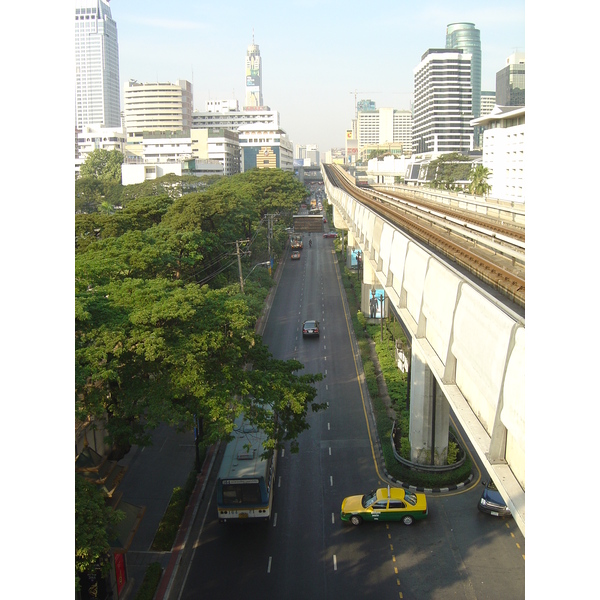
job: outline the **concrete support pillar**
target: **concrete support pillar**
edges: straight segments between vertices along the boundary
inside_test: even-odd
[[[333,206],[333,224],[336,229],[345,229],[348,227],[347,226],[340,212],[335,204]]]
[[[411,360],[410,403],[410,426],[409,439],[411,446],[411,461],[418,464],[427,464],[442,465],[446,464],[448,449],[449,423],[449,404],[438,385],[424,357],[420,353],[420,348],[418,344],[413,343]],[[434,448],[432,463],[432,447]]]
[[[363,259],[363,272],[361,290],[361,312],[368,318],[370,314],[370,307],[372,293],[370,292],[374,289],[381,289],[381,286],[378,281],[374,270],[373,269],[369,260]]]

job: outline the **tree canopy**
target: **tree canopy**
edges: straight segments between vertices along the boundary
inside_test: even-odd
[[[121,183],[121,166],[124,161],[124,154],[117,150],[110,151],[103,149],[97,149],[88,154],[84,163],[81,165],[80,172],[81,177],[91,177],[103,181]]]
[[[440,189],[453,190],[459,181],[468,181],[471,168],[470,158],[457,152],[452,153],[444,154],[433,160],[428,165],[426,177],[431,187]]]
[[[151,430],[162,422],[189,429],[199,422],[206,442],[229,437],[236,417],[243,411],[271,436],[266,448],[275,449],[288,440],[297,450],[296,438],[306,427],[307,410],[320,410],[313,384],[321,378],[320,374],[296,375],[304,366],[296,361],[276,361],[253,330],[268,289],[258,275],[249,281],[253,294],[241,294],[233,243],[246,238],[255,264],[266,258],[265,214],[281,214],[271,244],[272,251],[282,251],[285,238],[284,230],[308,192],[289,172],[256,170],[235,177],[218,179],[203,191],[186,194],[176,199],[163,195],[131,199],[121,211],[111,214],[76,215],[76,416],[105,418],[111,442],[124,451],[132,444],[149,444]]]
[[[104,497],[97,487],[77,473],[75,479],[75,559],[76,589],[79,589],[79,575],[99,570],[105,574],[110,565],[110,540],[115,526],[124,518],[124,513],[119,510],[114,510],[106,504]]]

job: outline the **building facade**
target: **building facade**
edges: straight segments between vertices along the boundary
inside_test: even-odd
[[[75,127],[79,129],[92,124],[108,128],[121,127],[118,42],[116,22],[112,18],[108,0],[75,0]]]
[[[392,146],[396,152],[401,145],[402,153],[410,156],[412,149],[412,113],[408,110],[399,110],[391,108],[380,108],[378,109],[358,112],[357,127],[359,160],[361,158],[363,149],[367,147],[374,149],[387,149],[391,152]]]
[[[496,96],[495,92],[489,91],[481,91],[481,103],[480,116],[484,116],[490,114],[496,104]]]
[[[205,112],[194,111],[192,117],[193,128],[203,129],[206,128],[219,128],[237,131],[240,126],[244,125],[248,125],[279,129],[280,125],[280,117],[278,112],[266,107],[254,110],[250,109],[240,110],[237,100],[218,100],[205,102]]]
[[[192,156],[197,159],[215,161],[220,162],[223,166],[223,174],[227,176],[236,174],[241,172],[241,160],[239,138],[239,133],[225,129],[213,129],[191,129],[191,140]]]
[[[524,178],[525,138],[525,107],[509,107],[497,105],[489,115],[479,117],[473,122],[484,129],[483,138],[483,146],[482,165],[490,171],[488,182],[491,186],[490,196],[503,200],[524,203],[525,199]]]
[[[89,125],[84,127],[80,130],[76,130],[75,174],[76,179],[79,175],[81,166],[85,161],[88,155],[92,152],[100,149],[110,151],[117,150],[125,155],[125,147],[126,137],[121,127],[115,128],[105,128]]]
[[[279,168],[285,171],[293,172],[293,144],[288,138],[285,132],[278,128],[268,128],[249,125],[244,125],[238,129],[242,160],[242,172],[256,168],[260,169]]]
[[[127,84],[124,93],[124,126],[127,136],[127,153],[135,155],[142,155],[144,132],[182,132],[188,136],[193,124],[193,93],[192,84],[185,80],[179,80],[175,83],[140,83],[131,79]]]
[[[414,70],[414,94],[412,144],[413,153],[434,152],[447,153],[456,152],[467,154],[473,149],[472,100],[471,73],[471,55],[461,50],[429,49],[423,55],[419,64]]]
[[[262,82],[262,66],[259,46],[255,44],[253,39],[252,44],[248,46],[245,64],[245,108],[258,108],[263,107]]]
[[[496,103],[501,106],[525,106],[525,53],[514,53],[506,59],[506,66],[496,74]]]

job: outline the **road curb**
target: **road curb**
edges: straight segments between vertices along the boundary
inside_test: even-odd
[[[208,450],[200,472],[197,476],[195,487],[187,506],[171,552],[171,557],[162,577],[157,591],[155,596],[155,600],[163,600],[168,598],[180,564],[182,555],[188,540],[192,525],[196,517],[205,489],[208,477],[211,471],[218,449],[218,444],[213,444]]]

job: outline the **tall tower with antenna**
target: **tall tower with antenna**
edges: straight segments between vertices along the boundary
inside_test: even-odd
[[[262,85],[262,66],[259,48],[254,42],[254,32],[253,30],[252,40],[252,44],[248,46],[247,54],[245,64],[246,79],[245,88],[246,91],[244,108],[255,108],[263,106]]]

